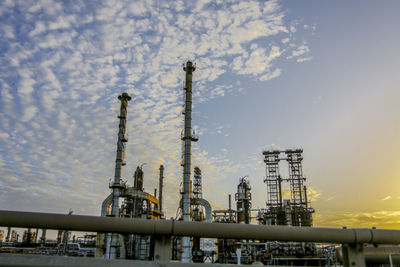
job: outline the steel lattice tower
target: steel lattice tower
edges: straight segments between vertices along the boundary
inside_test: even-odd
[[[201,199],[202,197],[202,177],[201,170],[200,168],[196,166],[194,169],[194,173],[193,188],[193,198],[197,199]]]
[[[302,170],[302,162],[303,158],[302,155],[303,149],[298,149],[296,150],[286,150],[285,153],[287,155],[287,159],[289,167],[289,179],[291,195],[291,203],[296,206],[307,206],[306,196],[305,195],[303,182],[305,181]]]
[[[264,161],[266,164],[266,177],[264,180],[267,186],[267,207],[282,207],[282,201],[281,182],[282,180],[279,173],[279,165],[280,157],[279,159],[280,151],[264,151],[263,154],[265,157]]]

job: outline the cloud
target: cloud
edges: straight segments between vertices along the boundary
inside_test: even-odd
[[[370,228],[378,225],[380,229],[396,229],[400,227],[400,211],[393,211],[383,210],[385,211],[367,212],[351,212],[328,214],[330,213],[316,213],[314,216],[314,226],[323,227],[335,227],[340,228],[344,226],[351,228]]]
[[[1,132],[0,135],[0,139],[5,140],[3,141],[7,141],[7,140],[9,137],[10,136],[6,133]]]
[[[49,23],[49,29],[52,30],[65,29],[70,27],[71,25],[69,21],[70,20],[72,19],[74,22],[75,18],[76,17],[70,16],[72,17],[67,18],[63,16],[59,16],[56,21],[52,22]]]
[[[313,58],[310,56],[306,57],[304,56],[310,52],[310,48],[308,47],[307,43],[304,42],[303,44],[297,47],[293,50],[292,49],[291,55],[288,56],[287,59],[296,58],[297,56],[297,62],[302,62],[311,60]],[[303,58],[298,58],[301,57]]]
[[[310,53],[307,49],[281,41],[294,36],[288,29],[291,24],[279,1],[221,2],[216,3],[207,1],[166,3],[162,1],[138,1],[127,3],[123,1],[89,2],[64,2],[43,0],[33,2],[23,1],[11,8],[13,1],[2,2],[0,14],[9,13],[7,27],[2,27],[4,37],[4,63],[0,67],[1,100],[0,145],[0,171],[5,178],[0,197],[1,208],[38,210],[59,212],[72,208],[77,213],[98,214],[101,202],[109,192],[107,183],[113,176],[119,105],[117,95],[126,90],[133,98],[128,107],[127,132],[129,136],[126,152],[127,164],[123,171],[123,179],[131,182],[135,166],[145,163],[145,187],[151,192],[157,185],[158,165],[165,164],[166,188],[166,204],[170,216],[175,212],[182,173],[180,165],[181,157],[182,101],[184,74],[181,64],[190,59],[198,63],[194,76],[194,103],[198,104],[245,90],[226,82],[225,77],[238,74],[256,80],[266,81],[279,76],[283,71],[278,65],[285,57]],[[240,162],[231,162],[226,153],[214,154],[207,152],[201,142],[194,146],[193,163],[200,166],[211,188],[222,191],[221,180],[229,184],[230,175],[243,166]],[[212,201],[220,205],[218,196],[209,195]],[[31,193],[23,198],[16,197],[27,190]],[[14,165],[22,166],[18,168],[6,167]],[[206,132],[201,127],[198,133]],[[221,134],[229,135],[221,129]]]
[[[309,61],[313,59],[313,57],[308,57],[304,58],[299,58],[295,61],[300,62],[304,62]]]
[[[24,122],[26,122],[32,119],[36,114],[38,110],[35,106],[24,107],[24,112],[23,116],[21,120]]]
[[[42,21],[38,21],[39,22],[36,22],[35,27],[29,34],[28,33],[29,37],[33,37],[46,31],[47,27],[46,26]]]
[[[336,196],[331,196],[329,197],[328,197],[324,200],[329,201],[330,201],[336,198]]]
[[[270,73],[268,73],[260,77],[260,80],[264,81],[269,80],[270,80],[279,76],[280,76],[281,72],[281,70],[280,69],[276,69]]]
[[[315,188],[311,187],[307,187],[307,191],[308,201],[314,202],[315,201],[321,198],[322,193],[316,190]]]
[[[388,200],[392,198],[391,196],[387,196],[383,198],[382,201],[384,201]]]

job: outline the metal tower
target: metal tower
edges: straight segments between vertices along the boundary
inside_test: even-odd
[[[202,198],[202,177],[201,170],[200,168],[196,166],[194,169],[194,173],[193,188],[193,198],[198,199]]]
[[[127,140],[125,136],[126,126],[126,119],[128,102],[132,98],[125,92],[118,96],[118,98],[121,102],[119,119],[120,119],[118,136],[117,147],[114,182],[109,186],[112,190],[113,196],[113,200],[111,208],[111,215],[109,216],[118,217],[119,215],[119,199],[121,196],[123,187],[121,183],[121,170],[123,165],[125,165],[123,160],[124,158],[125,144]],[[108,233],[107,244],[106,258],[113,259],[117,259],[117,249],[119,246],[119,235],[115,234],[112,234],[112,239]]]
[[[202,175],[201,170],[197,165],[194,169],[194,174],[193,185],[192,194],[191,198],[192,198],[191,202],[192,210],[192,220],[195,221],[203,221],[204,219],[204,214],[202,206],[200,202],[201,201],[203,197],[202,192]]]
[[[235,195],[235,199],[237,203],[237,222],[240,223],[244,224],[248,224],[250,223],[251,211],[251,195],[250,191],[251,189],[250,184],[248,180],[246,180],[246,176],[239,179],[239,183],[237,187],[237,192]]]
[[[312,226],[312,218],[311,214],[315,211],[308,204],[306,186],[303,185],[306,179],[303,175],[302,168],[302,155],[303,149],[290,150],[290,149],[284,151],[275,150],[273,151],[264,151],[263,154],[265,157],[264,161],[266,164],[266,177],[264,181],[267,185],[267,210],[259,213],[258,219],[261,224],[281,225],[304,226]],[[279,162],[282,160],[287,160],[289,167],[289,178],[282,179],[279,173]],[[290,199],[282,200],[282,181],[289,182],[291,195]],[[287,158],[279,158],[283,153]]]
[[[286,154],[289,167],[289,176],[288,180],[290,184],[291,197],[292,213],[291,220],[293,226],[312,226],[312,218],[311,214],[315,211],[310,207],[308,207],[307,192],[306,186],[303,184],[306,179],[303,175],[302,168],[302,164],[303,156],[302,158],[303,149],[297,149],[295,150],[286,150],[285,153]]]
[[[266,164],[266,177],[264,180],[267,186],[267,207],[282,207],[282,199],[281,184],[282,180],[279,173],[279,165],[280,157],[279,159],[280,151],[264,151],[263,154],[265,157],[264,161]]]
[[[184,132],[182,138],[181,138],[184,143],[183,162],[183,209],[182,207],[183,219],[185,221],[190,221],[190,186],[191,164],[191,142],[199,140],[192,135],[192,74],[195,70],[195,66],[193,66],[192,62],[189,60],[183,68],[186,74],[185,88],[184,111]],[[186,263],[191,261],[191,246],[190,237],[183,237],[182,242],[183,249],[182,258],[182,262],[186,262]]]
[[[201,170],[197,165],[194,169],[194,174],[192,194],[192,220],[195,221],[203,221],[204,219],[204,213],[202,207],[199,202],[200,199],[202,199],[202,177]],[[203,257],[204,255],[202,249],[201,251],[200,238],[196,237],[193,238],[192,247],[192,258],[193,262],[203,262]]]
[[[297,149],[295,150],[286,150],[285,153],[287,155],[287,159],[289,167],[289,179],[291,195],[291,201],[292,205],[298,206],[307,205],[305,195],[303,189],[304,188],[303,183],[306,179],[303,177],[301,161],[303,160],[302,154],[303,150],[301,149]]]
[[[144,176],[142,168],[143,167],[137,166],[136,171],[134,173],[134,183],[133,187],[137,190],[143,191],[144,190],[143,183],[143,176]]]

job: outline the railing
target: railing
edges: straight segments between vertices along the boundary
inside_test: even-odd
[[[363,244],[400,244],[400,230],[364,229],[347,229],[300,227],[275,226],[240,224],[226,224],[198,222],[191,222],[168,220],[150,220],[104,217],[42,213],[7,211],[0,211],[0,226],[49,229],[57,229],[105,233],[138,234],[152,235],[156,236],[155,255],[156,260],[166,261],[170,260],[170,244],[169,240],[171,236],[183,236],[217,238],[246,239],[259,240],[334,243],[343,245],[343,260],[344,266],[365,266],[365,257],[363,253]]]

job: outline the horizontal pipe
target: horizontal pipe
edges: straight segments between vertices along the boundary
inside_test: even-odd
[[[222,223],[190,222],[166,220],[152,220],[104,217],[27,212],[7,211],[0,211],[0,226],[7,227],[40,228],[109,233],[109,232],[125,234],[147,234],[200,237],[219,238],[245,239],[283,241],[296,241],[330,243],[362,243],[385,244],[400,244],[400,230],[356,229],[347,229],[300,227],[276,226]]]

